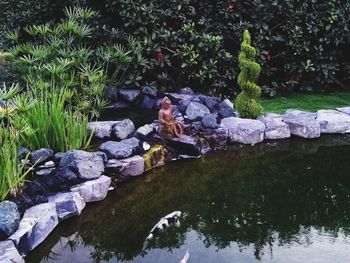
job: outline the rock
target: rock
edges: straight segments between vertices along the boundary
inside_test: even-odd
[[[202,136],[207,140],[211,149],[215,150],[224,149],[227,147],[228,135],[228,129],[225,127],[219,127],[215,129],[207,129],[202,132],[201,135]]]
[[[186,114],[186,110],[188,106],[191,102],[191,99],[184,99],[180,100],[178,104],[178,108],[182,114]]]
[[[346,133],[350,132],[350,115],[347,114],[336,110],[320,110],[318,111],[317,112],[317,120],[319,121],[320,125],[321,133]]]
[[[171,139],[169,142],[169,146],[173,148],[179,152],[180,154],[184,154],[192,156],[197,156],[201,154],[201,145],[197,138],[193,136],[182,135],[181,137]]]
[[[228,137],[231,142],[236,142],[245,144],[249,144],[253,145],[259,142],[263,141],[264,137],[265,125],[259,120],[243,119],[235,117],[231,117],[222,119],[221,124],[222,127],[226,127],[228,130]]]
[[[29,156],[29,159],[32,165],[33,164],[39,165],[48,161],[52,159],[53,157],[53,152],[51,149],[41,148],[41,149],[31,152]]]
[[[200,103],[196,102],[190,102],[186,110],[186,115],[189,120],[194,121],[199,120],[207,114],[211,113],[210,112],[208,108],[204,105]]]
[[[281,139],[288,138],[291,136],[288,124],[282,121],[282,116],[277,114],[272,113],[268,113],[258,119],[261,121],[265,124],[265,138],[268,139]]]
[[[320,126],[319,122],[316,118],[316,113],[306,112],[303,111],[290,109],[286,111],[282,118],[284,122],[288,124],[291,134],[301,137],[306,138],[316,138],[320,136]]]
[[[179,94],[184,95],[194,95],[194,91],[189,87],[185,87],[183,88],[182,88],[179,90]]]
[[[145,171],[147,171],[155,167],[161,166],[165,164],[167,157],[167,152],[166,148],[162,145],[154,145],[147,153],[143,155],[143,157],[145,165]]]
[[[88,130],[89,134],[93,133],[94,135],[94,137],[102,139],[109,138],[111,137],[112,132],[114,125],[115,125],[120,122],[116,121],[98,121],[96,122],[89,122],[88,125]]]
[[[18,227],[20,220],[20,215],[17,206],[14,202],[8,201],[4,201],[0,203],[0,240],[4,240],[15,232],[18,228]]]
[[[71,188],[71,191],[79,193],[80,195],[86,203],[95,202],[103,200],[107,195],[111,182],[111,178],[108,177],[104,175],[101,176],[101,177],[95,180],[92,180],[84,182]]]
[[[193,95],[189,95],[176,93],[166,93],[166,95],[171,101],[173,105],[178,105],[181,100],[186,101],[191,101],[194,96]]]
[[[135,131],[135,127],[133,123],[130,119],[125,119],[125,120],[118,122],[113,126],[112,135],[115,138],[121,140],[125,139],[132,136],[133,135]]]
[[[123,110],[130,109],[130,104],[124,101],[115,101],[117,102],[112,102],[108,104],[105,108],[107,110]]]
[[[210,111],[211,112],[212,112],[217,108],[219,103],[218,104],[219,99],[217,98],[216,98],[209,96],[199,95],[199,97],[198,97],[201,103],[205,105]]]
[[[100,145],[99,149],[107,154],[108,158],[113,158],[117,159],[126,158],[132,155],[134,150],[135,149],[131,146],[122,142],[108,141]]]
[[[339,108],[336,108],[336,110],[344,113],[350,115],[350,107],[343,107]]]
[[[30,208],[25,212],[18,229],[9,239],[13,240],[20,254],[26,255],[35,248],[46,239],[49,234],[54,230],[58,223],[58,217],[56,212],[56,208],[55,204],[51,203],[45,203],[34,206]]]
[[[149,111],[157,108],[157,100],[149,96],[145,95],[141,96],[140,96],[136,103],[137,107],[141,108],[139,109],[144,109]]]
[[[54,168],[45,168],[47,169],[42,169],[35,172],[36,175],[40,177],[43,176],[49,175],[56,169]]]
[[[148,86],[143,86],[141,90],[141,92],[144,96],[145,95],[155,98],[157,97],[158,92],[156,88]]]
[[[237,111],[235,110],[231,101],[227,99],[226,99],[217,106],[218,110],[219,117],[223,119],[225,118],[234,117],[239,117],[239,115]]]
[[[201,123],[204,128],[209,128],[214,129],[218,127],[217,121],[215,116],[212,114],[208,114],[206,115],[202,118]]]
[[[63,220],[74,216],[79,216],[84,208],[86,204],[85,202],[78,192],[64,192],[66,193],[60,192],[62,193],[57,193],[53,195],[48,196],[48,201],[49,203],[53,203],[56,205],[56,209],[59,220]]]
[[[144,173],[145,169],[145,164],[144,160],[141,156],[137,155],[132,157],[120,160],[120,166],[119,170],[120,174],[127,177],[130,176],[138,176]]]
[[[68,169],[76,173],[79,178],[85,180],[90,180],[98,178],[101,176],[104,170],[104,161],[100,154],[97,154],[92,152],[88,152],[80,150],[72,150],[74,151],[69,151],[65,153],[59,164],[59,168],[63,170]]]
[[[63,152],[59,152],[55,154],[54,157],[54,161],[56,162],[60,162],[60,161],[64,155],[64,153]]]
[[[184,118],[181,111],[180,112],[180,108],[178,106],[174,105],[173,107],[172,105],[172,112],[174,120],[178,121],[179,122],[184,122]]]
[[[24,260],[17,250],[13,242],[13,241],[8,240],[6,241],[0,242],[0,262],[5,263],[22,263],[26,262]]]
[[[133,102],[137,97],[140,93],[140,91],[138,90],[119,90],[118,94],[121,99],[129,103]]]
[[[146,124],[137,129],[134,135],[137,138],[141,140],[145,140],[148,137],[154,132],[155,132],[156,124],[152,123],[153,124]]]
[[[18,157],[21,161],[21,159],[25,159],[27,156],[29,152],[30,151],[26,148],[21,146],[22,147],[19,147]]]
[[[118,99],[118,91],[117,87],[113,86],[106,86],[105,89],[105,94],[104,94],[106,99],[109,101],[117,101]]]

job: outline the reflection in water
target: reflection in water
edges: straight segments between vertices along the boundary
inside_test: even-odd
[[[350,239],[349,233],[350,227],[350,146],[342,144],[349,142],[349,138],[340,136],[311,141],[296,139],[275,143],[266,143],[251,147],[235,147],[225,152],[216,152],[200,159],[170,163],[165,166],[150,172],[145,176],[130,181],[109,195],[105,201],[88,206],[81,217],[72,219],[62,223],[43,245],[28,256],[27,262],[178,262],[189,247],[191,262],[345,262],[350,256],[348,251]],[[160,218],[176,210],[184,212],[188,215],[183,217],[179,228],[170,228],[151,242],[146,250],[142,251],[142,245],[149,231]]]

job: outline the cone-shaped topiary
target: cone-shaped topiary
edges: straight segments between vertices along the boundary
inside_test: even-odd
[[[248,30],[245,30],[243,37],[243,41],[241,45],[241,51],[239,55],[239,66],[241,71],[238,77],[238,84],[243,91],[236,97],[235,106],[241,117],[246,118],[256,118],[263,113],[263,108],[257,101],[261,94],[261,90],[259,86],[255,83],[259,76],[261,69],[259,64],[255,62],[256,51],[254,47],[251,46],[251,39]]]

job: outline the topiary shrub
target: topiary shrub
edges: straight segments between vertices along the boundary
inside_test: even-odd
[[[255,62],[256,51],[254,47],[251,46],[251,39],[250,34],[248,30],[246,30],[243,35],[243,41],[241,45],[241,51],[238,58],[239,62],[239,66],[241,71],[238,77],[238,84],[243,91],[237,96],[235,104],[236,108],[240,114],[241,117],[246,118],[256,118],[263,113],[263,108],[257,101],[261,94],[261,88],[255,83],[259,76],[261,69],[260,65]]]

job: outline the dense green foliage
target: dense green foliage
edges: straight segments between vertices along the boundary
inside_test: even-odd
[[[344,93],[325,94],[318,95],[312,94],[290,94],[286,97],[281,96],[274,98],[267,98],[260,100],[266,112],[284,113],[288,109],[297,109],[309,111],[316,111],[322,109],[334,109],[338,107],[344,107],[350,105],[350,93]]]
[[[157,0],[153,1],[111,0],[100,1],[96,0],[89,0],[88,4],[101,11],[102,17],[107,25],[114,27],[119,35],[131,34],[145,44],[147,59],[153,64],[144,76],[144,81],[155,81],[158,87],[181,87],[188,85],[202,91],[211,90],[232,94],[238,91],[235,85],[238,71],[236,58],[239,50],[242,30],[248,29],[254,37],[255,44],[258,48],[257,62],[262,65],[262,72],[259,83],[267,94],[274,95],[292,90],[317,91],[349,88],[350,72],[350,31],[350,2],[342,0],[320,1],[281,0],[213,1],[209,0],[201,1],[177,0],[167,1]]]
[[[260,65],[255,62],[256,51],[254,47],[251,46],[251,38],[249,32],[246,30],[243,35],[243,41],[241,47],[241,51],[239,55],[239,61],[240,73],[238,77],[238,83],[242,90],[242,91],[237,97],[235,102],[235,106],[241,117],[246,118],[256,118],[263,113],[263,109],[261,105],[257,101],[261,94],[261,88],[255,83],[259,76],[261,69]]]
[[[18,154],[19,146],[18,133],[9,129],[2,127],[0,127],[0,184],[0,201],[6,198],[10,193],[14,196],[17,192],[26,175],[28,174],[30,170],[24,170],[25,163],[21,164],[19,163]]]

